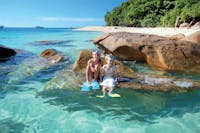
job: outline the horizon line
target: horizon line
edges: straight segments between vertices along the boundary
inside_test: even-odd
[[[66,26],[58,27],[54,26],[56,27],[52,26],[46,26],[48,27],[44,26],[8,26],[0,25],[0,26],[4,26],[3,27],[2,29],[7,28],[33,28],[37,29],[48,28],[81,28],[89,26],[106,26],[104,25],[92,25],[78,26]]]

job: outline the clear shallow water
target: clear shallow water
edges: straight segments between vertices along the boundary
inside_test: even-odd
[[[95,97],[96,94],[100,94],[100,91],[95,92],[85,93],[79,91],[65,90],[45,90],[45,85],[57,74],[61,71],[71,66],[75,60],[78,54],[81,49],[93,49],[95,47],[90,40],[101,34],[97,32],[84,32],[72,31],[69,29],[12,29],[0,29],[0,44],[13,48],[21,49],[32,53],[19,54],[8,61],[0,63],[0,132],[33,133],[67,133],[65,132],[76,133],[82,132],[91,133],[107,132],[144,133],[170,133],[174,132],[179,133],[200,133],[200,91],[198,90],[185,93],[171,92],[139,91],[121,88],[117,88],[116,92],[123,96],[120,98],[108,98],[100,99]],[[46,48],[55,48],[70,58],[70,62],[61,63],[55,66],[50,66],[42,61],[37,55]],[[196,80],[200,80],[200,74],[187,74],[165,73],[158,71],[153,71],[144,64],[136,63],[137,72],[154,74],[169,75]],[[50,40],[67,41],[61,45],[36,45],[34,41],[41,41],[44,40]]]

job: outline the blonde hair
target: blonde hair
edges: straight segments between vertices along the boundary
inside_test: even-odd
[[[105,60],[110,59],[114,61],[115,59],[113,55],[112,54],[108,54],[105,56]]]

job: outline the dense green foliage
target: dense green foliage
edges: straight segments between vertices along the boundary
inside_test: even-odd
[[[174,26],[174,25],[178,16],[179,19],[178,24],[182,23],[183,22],[190,22],[192,21],[193,23],[200,20],[200,0],[130,0],[122,3],[121,6],[115,8],[111,11],[106,13],[105,17],[106,25],[113,26],[141,26],[143,27],[148,26],[152,27],[159,26]]]

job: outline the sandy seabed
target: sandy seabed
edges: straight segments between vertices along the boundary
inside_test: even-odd
[[[193,29],[189,28],[191,29],[183,28],[172,28],[166,27],[168,28],[163,27],[149,28],[144,27],[146,28],[127,27],[111,26],[88,26],[86,27],[75,29],[73,30],[84,31],[96,31],[108,33],[109,32],[127,32],[136,33],[151,34],[163,36],[170,36],[181,33],[185,35],[186,36],[190,35],[190,34],[199,30],[200,30],[200,29]]]

